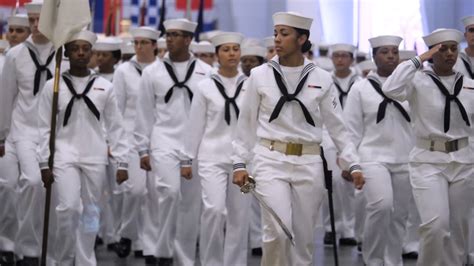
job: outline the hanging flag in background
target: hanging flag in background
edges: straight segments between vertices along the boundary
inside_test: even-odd
[[[140,25],[140,7],[142,3],[142,0],[123,0],[123,11],[122,15],[124,19],[131,19],[132,27],[136,27]],[[158,28],[160,18],[161,4],[162,0],[145,0],[147,3],[147,15],[145,21],[145,25],[156,28]],[[215,29],[216,21],[215,0],[204,0],[203,17],[203,31],[207,31]],[[165,19],[180,18],[185,18],[186,14],[186,0],[167,0],[165,9],[166,11]],[[199,0],[192,0],[192,15],[193,21],[197,21],[199,5]]]
[[[195,33],[195,38],[196,42],[199,42],[200,40],[199,36],[203,31],[203,22],[204,24],[203,17],[205,0],[199,0],[199,7],[197,21],[198,24]]]
[[[146,0],[142,0],[142,5],[141,3],[140,11],[139,26],[145,26],[145,22],[147,15],[147,2]]]
[[[93,16],[93,31],[97,33],[105,33],[111,35],[115,35],[117,30],[119,28],[120,20],[124,17],[122,16],[123,2],[127,0],[89,0]],[[75,1],[71,0],[69,1]]]
[[[165,33],[164,21],[166,20],[166,2],[167,1],[163,0],[161,2],[160,10],[159,15],[160,13],[160,18],[158,26],[158,30],[160,31],[160,37],[162,37]]]

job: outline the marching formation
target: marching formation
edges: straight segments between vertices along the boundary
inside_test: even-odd
[[[474,16],[463,18],[465,33],[453,29],[438,29],[422,38],[429,50],[421,55],[399,49],[402,37],[389,35],[369,38],[372,49],[370,57],[351,44],[313,45],[309,40],[313,19],[293,12],[278,12],[273,15],[274,36],[259,40],[247,38],[240,33],[215,31],[202,33],[199,42],[193,42],[197,24],[186,19],[164,20],[165,33],[143,25],[119,37],[102,37],[85,29],[75,34],[65,43],[58,84],[52,81],[57,54],[50,40],[38,30],[42,1],[36,0],[25,5],[27,13],[8,18],[7,42],[0,42],[0,194],[0,265],[39,265],[40,257],[45,256],[47,265],[98,265],[94,248],[103,244],[121,259],[133,255],[142,258],[145,265],[184,265],[247,266],[248,253],[260,257],[264,266],[313,265],[316,227],[321,219],[325,229],[324,244],[357,247],[366,266],[403,265],[403,258],[415,258],[420,266],[452,266],[474,264],[474,219],[472,215],[474,180]],[[48,235],[42,235],[45,193],[43,185],[52,185],[52,195]],[[50,135],[55,139],[54,162],[50,161]],[[49,239],[48,254],[42,254],[42,238]],[[56,86],[58,85],[57,112],[52,111]],[[330,186],[333,192],[330,204],[325,201]],[[458,45],[464,40],[468,43],[464,50]]]

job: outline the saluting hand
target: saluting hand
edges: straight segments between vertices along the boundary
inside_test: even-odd
[[[152,170],[150,162],[150,158],[149,156],[145,156],[140,159],[140,165],[141,169],[145,170],[146,171],[150,171]]]
[[[365,180],[363,175],[362,172],[355,172],[351,173],[351,174],[354,184],[355,188],[359,190],[361,190],[363,187],[365,183]]]
[[[192,178],[192,167],[190,166],[184,166],[186,167],[181,167],[180,172],[182,177],[183,177],[188,180],[191,180]]]
[[[433,55],[439,51],[439,50],[442,46],[442,44],[437,44],[439,45],[436,45],[429,50],[419,56],[421,61],[424,62],[432,58]]]
[[[41,169],[41,175],[42,181],[44,185],[44,187],[47,187],[51,185],[54,181],[54,177],[52,171],[48,168],[46,169]]]
[[[249,176],[247,171],[245,170],[238,170],[240,171],[235,171],[233,174],[233,183],[241,187],[248,181]]]
[[[5,146],[4,145],[0,145],[0,157],[3,157],[5,154]]]
[[[117,184],[121,184],[127,180],[128,180],[128,172],[127,170],[119,169],[121,170],[117,170],[116,176],[116,180]]]

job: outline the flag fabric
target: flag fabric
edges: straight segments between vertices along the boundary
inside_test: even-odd
[[[162,0],[123,0],[122,18],[126,19],[130,19],[132,27],[136,27],[140,26],[140,8],[143,2],[141,1],[146,1],[147,5],[147,13],[145,21],[145,25],[151,27],[158,28],[159,24]],[[215,29],[217,15],[216,13],[215,4],[216,0],[204,0],[203,15],[203,31],[206,31]],[[185,18],[186,16],[186,0],[167,0],[165,8],[166,14],[164,19]],[[200,0],[192,0],[192,20],[197,22]]]
[[[54,45],[56,49],[62,46],[68,39],[88,25],[91,21],[90,9],[88,0],[44,0],[38,27],[39,31],[45,35]]]
[[[195,38],[196,42],[198,42],[200,41],[199,36],[202,31],[203,33],[203,26],[204,20],[203,16],[204,10],[205,0],[198,0],[200,1],[199,4],[198,14],[197,21],[198,24],[195,33]]]
[[[160,32],[160,37],[164,35],[165,31],[166,31],[164,27],[164,22],[166,18],[166,1],[164,0],[161,1],[160,12],[160,18],[159,22],[158,29]]]

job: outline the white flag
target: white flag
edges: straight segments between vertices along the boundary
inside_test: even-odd
[[[44,0],[40,16],[39,26],[38,27],[40,32],[44,34],[54,45],[56,49],[65,44],[69,38],[70,38],[76,33],[80,31],[90,23],[91,19],[90,9],[88,0]]]

